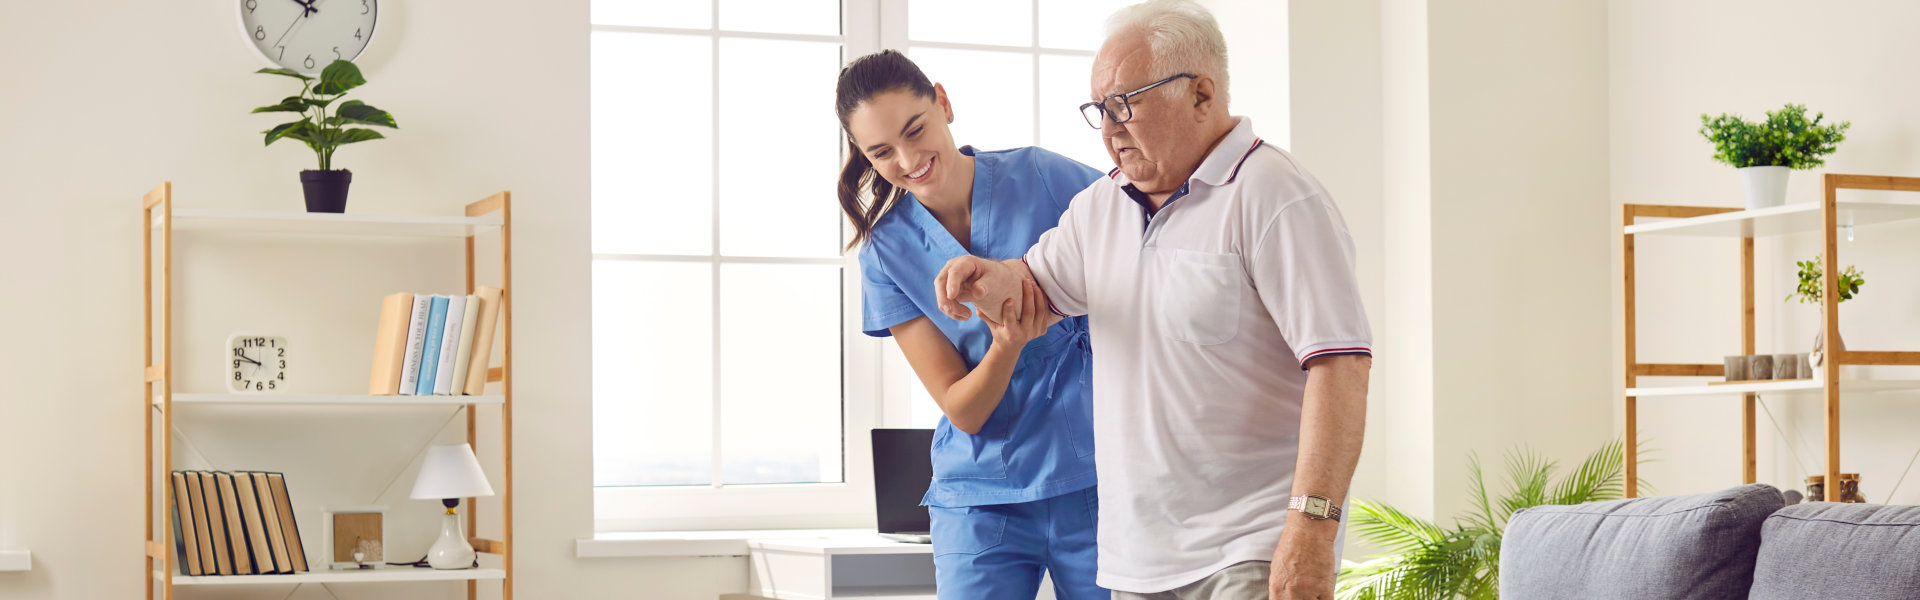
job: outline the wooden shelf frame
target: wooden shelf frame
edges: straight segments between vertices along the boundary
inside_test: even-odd
[[[1630,392],[1623,393],[1625,473],[1625,497],[1637,497],[1637,423],[1638,379],[1647,376],[1692,377],[1724,377],[1725,364],[1663,364],[1641,363],[1637,359],[1635,251],[1636,220],[1641,218],[1698,219],[1698,223],[1722,224],[1731,219],[1759,219],[1782,211],[1771,209],[1749,211],[1733,208],[1632,204],[1622,206],[1621,250],[1623,267],[1625,388]],[[1838,294],[1838,232],[1840,228],[1838,192],[1844,190],[1920,192],[1920,178],[1868,175],[1825,174],[1823,178],[1824,196],[1820,202],[1823,267],[1822,330],[1828,340],[1838,328],[1840,304]],[[1843,383],[1839,373],[1842,365],[1887,365],[1920,366],[1920,352],[1833,351],[1819,368],[1819,393],[1825,400],[1826,481],[1840,480],[1840,399]],[[1742,259],[1742,354],[1755,354],[1754,251],[1754,227],[1745,222],[1739,241]],[[1754,483],[1757,479],[1755,405],[1758,393],[1742,393],[1743,483]],[[1826,501],[1839,500],[1840,486],[1828,486]],[[1683,222],[1664,230],[1672,233],[1688,224]],[[1727,214],[1740,212],[1758,213],[1746,218]]]
[[[144,392],[140,403],[145,421],[145,522],[144,565],[147,600],[154,600],[157,581],[163,600],[173,600],[175,585],[289,585],[399,581],[466,581],[469,600],[477,598],[479,580],[501,580],[503,600],[512,600],[514,575],[513,528],[513,347],[511,231],[511,191],[503,191],[465,206],[463,218],[399,216],[315,216],[296,213],[258,213],[211,211],[182,211],[184,215],[219,219],[221,225],[206,231],[248,233],[246,222],[261,223],[260,232],[337,235],[349,228],[367,228],[362,234],[435,238],[464,237],[467,294],[476,291],[475,236],[498,233],[500,243],[500,328],[501,366],[489,368],[487,381],[501,384],[498,396],[404,398],[395,404],[416,406],[434,404],[465,405],[467,442],[479,450],[476,407],[500,406],[503,473],[498,485],[503,539],[469,538],[477,552],[501,556],[502,568],[415,574],[393,572],[378,574],[315,572],[289,575],[193,577],[178,575],[174,562],[172,526],[155,527],[155,495],[161,497],[159,516],[173,514],[173,495],[156,489],[155,474],[172,472],[172,435],[155,436],[155,414],[159,415],[162,433],[174,431],[173,316],[173,237],[176,216],[171,182],[164,182],[142,195],[143,315],[144,326],[143,365]],[[329,405],[379,404],[373,396],[335,395],[304,395],[284,404]],[[202,395],[185,395],[182,404],[274,404],[275,397],[248,397],[222,403]],[[466,530],[471,537],[476,530],[480,508],[477,498],[466,498]],[[162,350],[159,362],[155,362],[155,300],[159,303],[158,339]],[[155,295],[155,231],[158,235],[159,293]]]

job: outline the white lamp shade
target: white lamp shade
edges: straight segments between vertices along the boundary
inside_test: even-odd
[[[414,499],[439,499],[494,496],[494,492],[487,480],[477,459],[470,446],[466,444],[432,446],[428,448],[410,497]]]

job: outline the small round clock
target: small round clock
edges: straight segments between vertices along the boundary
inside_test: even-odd
[[[264,393],[285,391],[287,384],[287,372],[289,368],[288,345],[284,335],[237,333],[229,337],[228,344],[229,350],[225,361],[227,386],[230,393]]]
[[[372,39],[378,14],[378,0],[237,0],[239,19],[248,40],[258,55],[272,64],[307,74],[316,74],[337,59],[353,60],[363,52]]]

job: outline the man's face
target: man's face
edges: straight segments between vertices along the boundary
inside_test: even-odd
[[[1194,80],[1183,79],[1159,86],[1130,98],[1132,118],[1124,124],[1116,124],[1110,119],[1102,120],[1101,135],[1109,155],[1138,190],[1150,193],[1172,192],[1187,180],[1202,158],[1205,147],[1200,141],[1201,116],[1196,106]],[[1109,39],[1096,55],[1091,76],[1092,100],[1099,101],[1113,95],[1129,92],[1174,74],[1152,72],[1151,55],[1144,32],[1124,32]]]

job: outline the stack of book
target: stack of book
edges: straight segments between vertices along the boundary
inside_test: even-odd
[[[280,473],[244,472],[172,471],[170,488],[174,501],[173,525],[176,550],[180,557],[180,573],[188,576],[219,575],[286,574],[309,571],[284,476]]]
[[[484,392],[501,294],[498,288],[478,286],[474,295],[391,294],[383,300],[368,393],[376,395],[479,395]]]

